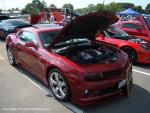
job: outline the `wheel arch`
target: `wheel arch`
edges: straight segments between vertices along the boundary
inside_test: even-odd
[[[137,62],[138,58],[138,55],[136,49],[130,46],[123,46],[118,49],[120,49],[124,51],[125,52],[123,49],[124,48],[128,48],[132,50],[135,54],[135,60],[133,60],[134,63]]]
[[[126,45],[124,45],[119,48],[120,49],[122,50],[124,48],[129,48],[133,50],[137,53],[136,49],[133,48],[133,47]]]
[[[46,79],[48,84],[49,71],[50,71],[55,68],[58,69],[63,73],[63,72],[59,67],[52,65],[53,66],[48,66],[46,70]]]

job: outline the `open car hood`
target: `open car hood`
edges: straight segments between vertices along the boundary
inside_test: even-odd
[[[64,27],[61,31],[54,39],[50,45],[50,48],[56,44],[72,39],[81,38],[88,38],[90,40],[95,40],[96,36],[96,34],[98,34],[102,32],[104,30],[108,28],[108,26],[116,22],[117,22],[118,19],[116,15],[113,13],[109,11],[105,10],[103,10],[96,12],[87,14],[77,17],[70,22],[66,25]]]

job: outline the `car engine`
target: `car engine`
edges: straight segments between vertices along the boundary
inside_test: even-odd
[[[106,46],[101,46],[98,44],[92,44],[90,45],[76,46],[67,48],[63,48],[59,49],[56,51],[55,51],[56,53],[62,55],[60,56],[64,56],[75,62],[79,64],[91,64],[100,63],[100,62],[105,60],[107,59],[111,59],[115,57],[116,57],[116,53],[115,51],[111,49]]]

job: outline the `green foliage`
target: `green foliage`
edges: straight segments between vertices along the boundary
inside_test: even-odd
[[[134,8],[134,4],[132,3],[116,3],[124,10],[130,8]]]
[[[96,7],[96,11],[102,10],[105,9],[105,5],[103,4],[98,3],[95,7]]]
[[[145,9],[145,12],[148,14],[150,14],[150,3],[148,4],[147,5]]]
[[[109,10],[115,13],[118,12],[122,11],[126,9],[131,8],[140,13],[145,13],[145,12],[142,8],[141,6],[136,6],[132,3],[120,3],[112,2],[106,5],[99,3],[97,5],[93,5],[93,4],[88,5],[88,7],[77,9],[74,11],[77,13],[83,14],[96,11],[100,10],[105,9]],[[148,12],[146,13],[150,13],[150,4],[148,4],[145,10]]]
[[[66,4],[65,5],[64,3],[63,8],[67,8],[73,10],[74,8],[72,4],[68,3]]]
[[[106,9],[111,11],[115,13],[120,11],[123,10],[121,6],[117,3],[113,2],[112,2],[104,7],[106,8]]]
[[[141,6],[134,6],[134,8],[133,9],[138,12],[140,13],[144,13],[144,11]]]
[[[36,14],[40,12],[38,11],[41,11],[45,5],[46,4],[43,0],[42,2],[38,0],[33,0],[32,3],[28,3],[25,7],[26,8],[22,9],[21,13],[24,14],[29,14],[33,13]]]
[[[53,4],[50,4],[49,8],[55,8],[57,7]]]

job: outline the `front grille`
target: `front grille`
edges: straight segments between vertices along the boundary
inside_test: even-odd
[[[102,72],[102,74],[104,78],[117,76],[121,74],[122,72],[122,67],[121,69],[111,70],[113,71]]]
[[[114,92],[120,90],[118,88],[118,84],[114,84],[116,85],[112,86],[99,90],[96,91],[96,95],[102,95]]]

